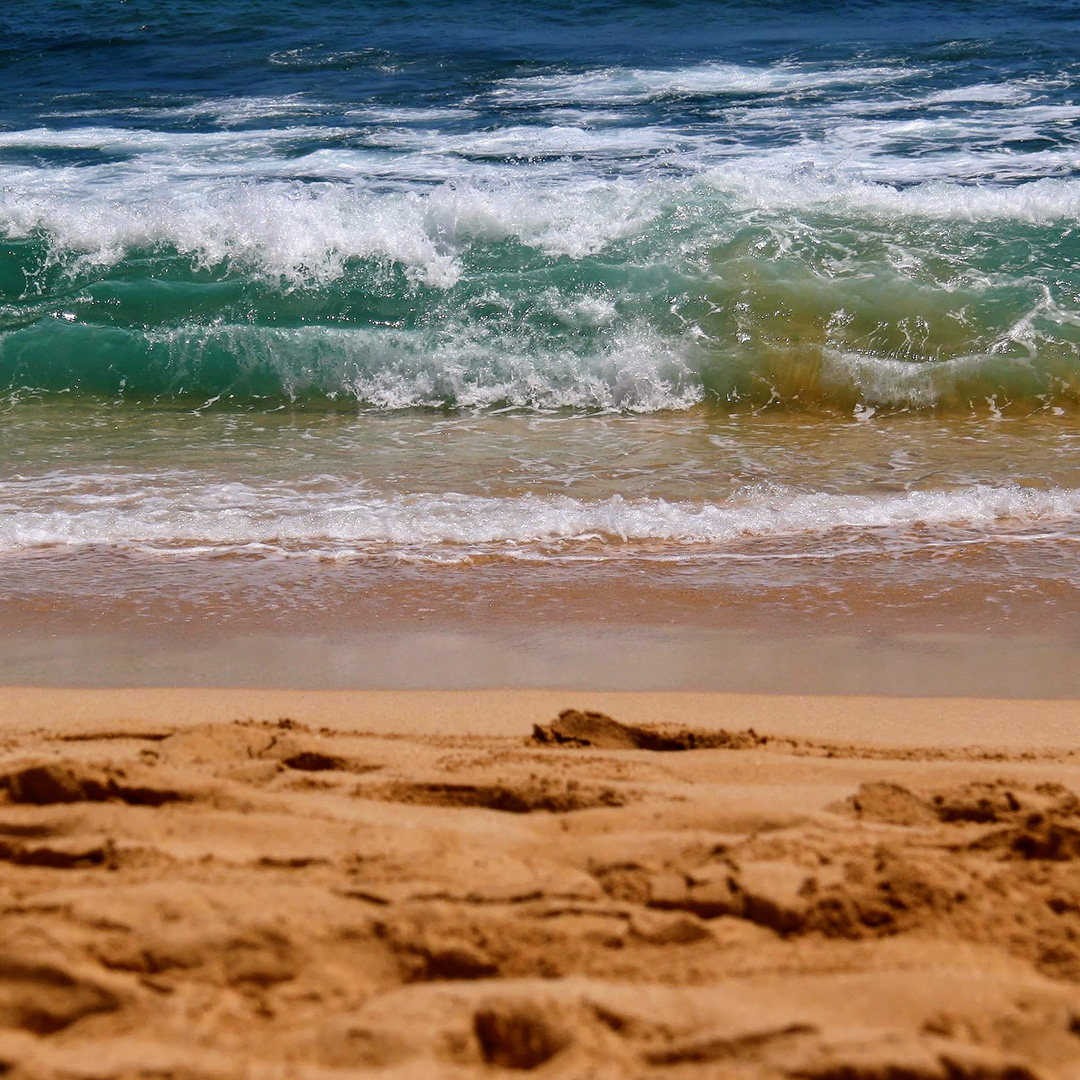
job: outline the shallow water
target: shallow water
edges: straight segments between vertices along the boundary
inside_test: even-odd
[[[738,626],[789,622],[811,628],[846,617],[866,626],[1027,632],[1071,625],[1080,573],[1080,434],[1053,419],[989,420],[909,416],[866,421],[807,415],[723,416],[708,408],[649,416],[509,413],[210,413],[48,403],[11,409],[0,442],[13,471],[0,484],[0,574],[9,613],[22,603],[81,610],[99,620],[162,612],[196,622],[206,613],[247,625],[271,617],[309,626],[419,615],[570,617]]]

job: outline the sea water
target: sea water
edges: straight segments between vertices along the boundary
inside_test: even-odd
[[[1074,633],[1080,608],[1080,7],[1066,3],[930,0],[855,2],[571,2],[223,0],[44,0],[0,12],[0,621],[10,634],[33,628],[181,624],[377,627],[388,621],[534,619],[851,631]]]

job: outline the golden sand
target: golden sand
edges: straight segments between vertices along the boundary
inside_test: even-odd
[[[531,692],[70,691],[9,688],[0,692],[0,1074],[16,1079],[474,1077],[521,1073],[558,1078],[1011,1078],[1080,1076],[1080,704],[1067,702]],[[569,706],[604,716],[557,715]]]

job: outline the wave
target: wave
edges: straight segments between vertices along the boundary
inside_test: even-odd
[[[374,495],[301,491],[230,484],[204,484],[190,477],[150,477],[135,490],[136,475],[114,490],[70,477],[60,489],[46,482],[41,493],[44,509],[34,510],[34,481],[21,481],[17,493],[0,484],[0,550],[10,553],[57,545],[124,545],[147,551],[204,553],[217,549],[247,549],[256,554],[356,554],[387,549],[460,549],[489,549],[516,556],[571,554],[582,548],[610,558],[620,553],[639,556],[652,544],[679,545],[720,553],[743,540],[842,536],[841,551],[854,535],[887,534],[895,548],[927,545],[926,529],[986,535],[1018,536],[1037,528],[1039,538],[1066,537],[1075,541],[1080,489],[977,485],[951,490],[928,490],[886,495],[839,494],[766,487],[744,489],[723,502],[677,502],[654,498],[582,500],[567,496],[526,495],[500,498],[448,494]]]
[[[992,414],[1075,411],[1080,404],[1075,344],[1035,361],[1018,356],[978,354],[943,360],[901,360],[836,348],[813,340],[769,339],[768,326],[755,342],[706,342],[689,335],[666,338],[644,322],[611,326],[582,343],[573,327],[563,326],[569,340],[465,322],[407,330],[254,327],[250,326],[186,327],[153,333],[52,321],[0,336],[0,382],[12,402],[51,393],[136,401],[174,401],[194,409],[281,404],[385,409],[514,407],[528,409],[650,413],[711,404],[732,411],[770,407],[851,412],[939,409]],[[604,319],[609,302],[580,303],[581,320]]]
[[[491,92],[495,98],[530,104],[559,102],[601,104],[632,104],[660,99],[734,94],[742,95],[789,94],[829,88],[872,85],[878,87],[889,83],[914,79],[923,74],[920,68],[900,65],[840,65],[830,68],[803,64],[747,65],[711,62],[672,69],[657,69],[614,67],[577,72],[559,72],[502,79]]]
[[[442,184],[427,190],[387,190],[371,181],[304,183],[270,178],[262,182],[197,178],[167,182],[151,175],[129,177],[121,186],[86,184],[64,169],[50,186],[32,169],[0,186],[0,236],[12,241],[41,237],[47,246],[46,263],[81,269],[114,267],[148,249],[169,248],[199,267],[216,267],[229,260],[293,288],[341,279],[350,260],[381,257],[397,264],[420,282],[447,289],[463,274],[462,257],[473,244],[515,240],[548,257],[582,260],[625,242],[648,242],[654,256],[667,254],[657,239],[702,248],[747,224],[749,213],[779,233],[798,233],[807,225],[832,226],[856,237],[861,227],[888,224],[907,230],[897,244],[913,244],[912,257],[924,256],[946,236],[913,234],[910,230],[957,222],[1058,227],[1080,218],[1080,180],[1045,179],[1008,187],[981,187],[933,182],[902,188],[823,171],[805,164],[793,169],[714,168],[695,176],[643,183],[628,179],[603,180],[587,176],[555,184],[525,178],[488,183]],[[653,229],[663,216],[683,218],[695,232]],[[993,237],[976,235],[952,240],[973,243],[976,260],[993,242]],[[818,223],[790,218],[798,213],[816,214]]]
[[[738,197],[698,180],[651,185],[600,181],[547,190],[527,184],[403,193],[261,185],[211,197],[110,206],[28,200],[11,206],[6,241],[0,247],[0,390],[251,403],[256,399],[345,401],[382,408],[426,406],[663,410],[710,402],[727,407],[998,410],[1075,409],[1080,403],[1080,311],[1060,267],[1080,262],[1080,237],[1046,217],[1054,199],[1078,199],[1076,185],[1028,185],[1037,192],[922,188],[901,192],[807,177],[767,191],[745,185]],[[802,202],[792,210],[781,208],[781,194],[798,191]],[[897,213],[939,205],[937,218]],[[1021,211],[1047,199],[1042,216]],[[1011,216],[980,217],[998,208]]]
[[[461,278],[460,254],[471,243],[514,239],[552,257],[584,258],[625,237],[640,234],[662,207],[655,197],[632,183],[583,182],[562,190],[515,183],[476,187],[442,186],[428,193],[371,191],[361,185],[277,183],[170,186],[155,180],[129,185],[121,201],[83,189],[73,193],[43,192],[38,188],[10,186],[0,191],[0,234],[12,241],[42,236],[48,246],[47,262],[69,265],[77,272],[87,267],[113,267],[137,252],[165,245],[200,267],[215,267],[229,260],[293,287],[329,282],[341,278],[350,259],[382,258],[398,264],[417,281],[447,289]]]
[[[570,345],[467,323],[407,331],[316,327],[283,329],[245,326],[186,327],[151,334],[114,328],[89,328],[52,319],[46,324],[0,337],[0,382],[15,400],[41,392],[91,394],[137,400],[187,400],[194,408],[264,402],[336,402],[385,409],[428,407],[483,408],[509,406],[541,410],[570,409],[639,412],[686,409],[702,400],[706,389],[676,343],[666,341],[647,326],[632,323],[615,330],[592,351],[575,351]],[[578,321],[605,317],[607,306],[585,300],[577,304]]]

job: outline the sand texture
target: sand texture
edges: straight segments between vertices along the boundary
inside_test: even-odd
[[[31,709],[8,694],[9,721],[0,726],[0,1074],[7,1080],[68,1080],[512,1076],[656,1080],[727,1077],[827,1080],[1080,1080],[1080,751],[1013,734],[981,747],[942,740],[814,737],[782,711],[752,729],[718,722],[703,727],[704,702],[683,722],[648,723],[641,701],[622,718],[597,712],[535,713],[537,699],[503,698],[502,733],[438,727],[416,698],[412,723],[318,721],[314,705],[303,718],[177,719],[165,707],[104,722],[104,709],[50,719],[47,696]],[[1056,708],[1059,733],[1080,718]]]

